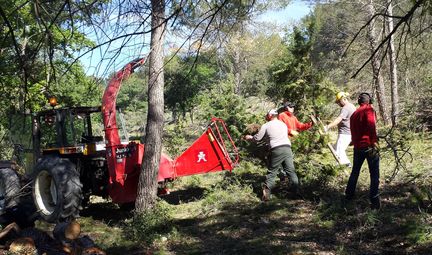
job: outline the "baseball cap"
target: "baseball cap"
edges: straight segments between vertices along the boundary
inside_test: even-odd
[[[295,104],[291,102],[288,101],[283,104],[285,108],[290,107],[291,108],[295,107]]]
[[[267,114],[270,115],[278,115],[277,109],[270,109]]]

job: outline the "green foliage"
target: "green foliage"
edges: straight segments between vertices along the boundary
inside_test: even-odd
[[[59,79],[57,84],[51,87],[51,91],[52,95],[56,96],[60,105],[63,106],[97,106],[101,105],[102,93],[102,87],[100,81],[94,79],[86,75],[82,66],[75,64],[66,72],[64,76]],[[68,66],[66,64],[59,62],[57,65],[60,71],[64,71]],[[46,100],[41,102],[46,103]]]
[[[213,63],[214,59],[211,59],[211,53],[208,53],[201,57],[200,57],[198,62],[195,62],[196,59],[192,56],[187,56],[183,58],[176,56],[171,59],[166,66],[165,79],[166,82],[165,87],[165,105],[172,111],[181,113],[183,118],[187,112],[191,112],[199,102],[199,95],[205,91],[210,90],[212,85],[215,83],[217,75],[216,74],[217,70],[215,68]]]
[[[323,188],[327,186],[340,171],[343,168],[337,166],[333,163],[321,163],[306,157],[296,157],[295,160],[296,170],[298,175],[302,182],[305,187],[312,187],[317,190],[319,187]]]
[[[148,210],[148,211],[138,214],[134,214],[134,217],[130,221],[126,222],[126,225],[124,229],[124,233],[127,238],[133,241],[138,242],[145,242],[146,244],[150,244],[154,241],[162,236],[162,235],[167,234],[172,230],[172,208],[165,202],[159,201],[154,208]]]
[[[328,142],[328,138],[325,136],[320,135],[319,133],[315,131],[318,127],[312,127],[312,128],[306,131],[298,133],[300,134],[293,139],[292,140],[292,148],[294,152],[298,152],[304,154],[308,154],[312,152],[316,152],[321,150],[321,148],[325,147],[326,143]]]
[[[9,136],[8,130],[4,129],[0,124],[0,160],[10,160],[12,156],[13,148],[13,143],[10,141]]]
[[[100,8],[92,8],[91,3],[79,1],[70,1],[67,9],[62,2],[54,1],[44,2],[22,1],[5,1],[0,1],[3,14],[0,21],[3,28],[0,32],[1,45],[2,53],[0,57],[0,72],[2,77],[0,81],[6,92],[1,98],[8,106],[8,110],[20,110],[29,109],[33,111],[39,111],[45,104],[44,96],[49,96],[56,90],[54,85],[70,82],[67,87],[83,82],[85,75],[81,67],[81,74],[77,71],[71,70],[74,75],[78,75],[82,77],[74,77],[68,74],[62,78],[62,73],[75,57],[76,50],[92,46],[94,44],[82,34],[78,28],[93,13],[100,12]],[[83,100],[77,100],[72,98],[66,103],[75,103]],[[95,94],[89,94],[89,99]],[[69,13],[74,13],[73,18]],[[89,93],[83,93],[81,97]],[[87,86],[81,84],[77,86]]]
[[[400,117],[400,126],[408,131],[414,130],[418,132],[427,131],[432,131],[432,115],[430,114],[432,111],[432,103],[430,99],[432,98],[432,76],[428,77],[425,77],[422,79],[425,86],[424,88],[419,88],[421,91],[417,91],[415,97],[417,99],[406,103],[407,112]],[[417,114],[412,114],[414,112]]]
[[[310,55],[313,48],[313,36],[315,29],[315,19],[311,15],[304,23],[303,27],[294,27],[293,31],[288,37],[286,44],[286,48],[284,56],[274,60],[269,69],[272,78],[272,82],[268,88],[266,93],[274,102],[278,103],[286,100],[296,103],[297,106],[304,107],[303,112],[308,113],[314,112],[317,113],[321,112],[323,107],[334,94],[334,84],[329,80],[327,80],[321,71],[315,68]]]
[[[247,124],[261,122],[262,120],[263,113],[252,112],[248,112],[246,106],[246,99],[233,93],[233,84],[231,80],[227,80],[219,84],[219,87],[214,89],[208,93],[201,96],[200,100],[203,117],[205,119],[209,119],[212,117],[217,117],[224,120],[230,133],[234,140],[238,139],[244,134]]]
[[[147,69],[143,68],[138,72],[133,74],[126,80],[122,82],[121,88],[117,97],[117,106],[125,111],[136,112],[138,111],[143,112],[147,112],[147,106],[148,108],[147,101],[148,101],[147,94]]]
[[[234,26],[238,26],[243,22],[250,20],[253,9],[256,5],[256,2],[251,0],[225,2],[220,0],[215,0],[210,3],[206,3],[199,1],[188,1],[185,3],[181,1],[175,1],[172,5],[172,10],[175,11],[181,10],[182,15],[179,15],[174,25],[176,25],[175,29],[195,29],[198,27],[203,29],[206,28],[208,34],[214,34],[216,28],[225,34],[230,32]],[[267,5],[261,4],[261,8]],[[208,15],[213,16],[210,20]],[[215,26],[214,28],[210,28],[211,26]],[[265,4],[268,1],[264,1]]]
[[[255,31],[244,31],[231,37],[225,48],[224,54],[218,54],[219,62],[223,63],[222,70],[226,70],[228,74],[236,77],[237,94],[248,96],[258,96],[263,97],[271,80],[270,74],[268,71],[269,64],[275,59],[281,58],[286,50],[281,37],[275,28],[269,25],[267,26],[263,24],[263,28]]]
[[[432,241],[432,227],[428,224],[426,219],[429,215],[420,215],[419,217],[408,219],[406,221],[403,225],[407,237],[412,243],[419,244],[428,243]]]
[[[179,155],[185,148],[185,147],[188,143],[186,139],[187,133],[187,128],[185,128],[182,124],[182,122],[180,122],[176,125],[171,125],[165,126],[163,139],[164,147],[168,152],[169,156],[175,157]]]
[[[387,181],[393,181],[398,174],[407,174],[411,173],[413,169],[407,169],[407,165],[413,161],[413,157],[410,151],[411,145],[415,139],[415,135],[410,131],[397,128],[384,127],[378,130],[380,149],[380,155],[384,160],[388,160],[387,165],[393,167],[392,171],[386,176]]]
[[[254,193],[251,185],[244,185],[234,178],[232,178],[229,183],[225,182],[219,183],[214,187],[210,190],[205,192],[204,197],[202,204],[202,210],[207,213],[214,212],[221,209],[228,207],[236,207],[258,201],[258,199]]]

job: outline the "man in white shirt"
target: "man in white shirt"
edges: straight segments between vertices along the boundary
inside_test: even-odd
[[[271,109],[266,116],[268,122],[262,125],[258,133],[253,136],[249,135],[244,136],[246,140],[256,141],[260,141],[265,138],[268,139],[271,153],[270,157],[270,161],[268,165],[268,170],[265,181],[263,185],[263,195],[262,200],[267,202],[270,198],[271,190],[275,185],[275,180],[282,168],[289,177],[293,188],[297,191],[299,183],[295,170],[291,148],[291,143],[288,137],[288,130],[286,125],[282,121],[278,120],[278,114],[276,109]]]
[[[345,92],[338,92],[336,96],[336,103],[342,108],[340,112],[338,117],[329,124],[324,127],[324,132],[326,132],[333,127],[338,126],[338,135],[337,140],[335,145],[335,149],[336,153],[339,158],[341,164],[351,167],[351,163],[346,154],[346,150],[351,142],[350,119],[351,116],[357,108],[353,104],[348,101],[349,94]]]

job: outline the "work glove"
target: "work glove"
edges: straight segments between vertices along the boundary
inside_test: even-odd
[[[370,157],[378,157],[380,152],[380,148],[378,143],[374,143],[372,146],[372,147],[369,148],[368,152]]]
[[[296,136],[300,133],[299,132],[294,130],[293,129],[290,133],[291,135],[295,137]]]
[[[245,134],[244,139],[248,141],[253,140],[253,136],[250,135],[246,135]]]

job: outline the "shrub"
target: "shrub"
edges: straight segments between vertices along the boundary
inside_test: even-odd
[[[172,230],[172,210],[166,202],[159,201],[154,208],[150,209],[144,213],[136,214],[134,216],[131,220],[127,221],[124,231],[125,237],[133,241],[140,242],[144,241],[146,244],[150,244],[154,241],[162,236],[162,235],[167,234]]]

